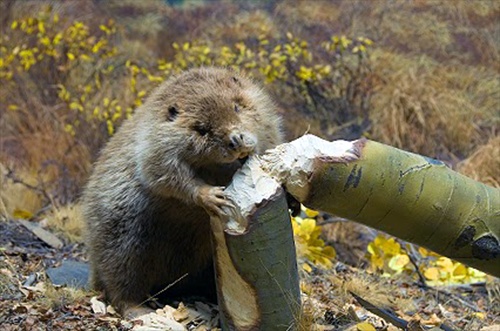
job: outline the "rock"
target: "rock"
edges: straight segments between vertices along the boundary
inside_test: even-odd
[[[77,288],[81,288],[88,289],[89,267],[87,263],[76,261],[68,260],[64,260],[60,266],[55,268],[50,268],[46,270],[47,275],[54,285],[65,285],[69,287]]]

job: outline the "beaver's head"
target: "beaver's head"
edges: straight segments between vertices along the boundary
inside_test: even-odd
[[[256,96],[261,97],[262,92],[251,80],[231,70],[212,68],[200,68],[188,71],[173,79],[161,88],[161,93],[157,93],[155,102],[161,121],[164,121],[164,130],[176,130],[177,139],[182,141],[184,157],[193,163],[201,164],[208,163],[229,163],[247,156],[255,152],[261,152],[259,145],[259,132],[266,130],[265,116],[262,116],[262,104],[256,100]],[[264,105],[270,108],[270,102]]]

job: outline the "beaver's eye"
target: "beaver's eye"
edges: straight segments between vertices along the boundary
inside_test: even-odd
[[[240,111],[240,109],[238,105],[236,103],[234,106],[234,111],[237,113],[241,112]]]
[[[204,136],[209,132],[209,128],[206,127],[200,124],[196,124],[193,129],[197,132],[202,136]]]
[[[176,107],[174,106],[170,106],[168,109],[168,118],[167,116],[168,121],[174,121],[178,114],[178,111]]]

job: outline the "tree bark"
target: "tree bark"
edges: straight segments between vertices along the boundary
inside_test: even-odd
[[[359,222],[405,240],[428,248],[440,254],[496,276],[500,278],[500,190],[475,181],[452,170],[440,161],[401,150],[369,140],[327,142],[315,136],[307,135],[291,143],[282,145],[266,154],[262,163],[265,170],[283,184],[292,195],[309,208],[320,210]]]
[[[300,290],[295,248],[292,229],[284,190],[276,181],[261,172],[257,158],[247,161],[247,166],[234,178],[232,183],[226,190],[226,194],[237,204],[238,209],[229,220],[211,218],[211,224],[215,249],[215,265],[219,306],[222,328],[224,330],[293,330],[300,311]]]

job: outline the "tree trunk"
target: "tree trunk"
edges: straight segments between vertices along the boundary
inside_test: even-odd
[[[500,190],[475,181],[452,170],[439,161],[368,140],[327,142],[310,134],[290,143],[279,146],[264,156],[263,167],[272,176],[285,185],[286,189],[307,207],[338,215],[383,231],[402,239],[428,248],[440,254],[496,276],[500,277]]]
[[[293,330],[299,318],[300,310],[300,293],[293,235],[283,187],[299,201],[310,208],[323,211],[356,221],[428,248],[438,253],[499,277],[500,273],[500,190],[490,187],[454,172],[439,161],[368,140],[327,142],[310,134],[289,143],[281,145],[261,156],[251,158],[234,177],[226,192],[237,206],[228,220],[212,218],[211,222],[216,250],[215,258],[218,292],[223,330]]]
[[[233,178],[233,182],[226,190],[227,195],[237,204],[240,212],[234,212],[231,220],[211,219],[211,224],[215,249],[215,265],[219,306],[222,328],[224,330],[293,330],[300,311],[300,290],[295,248],[292,230],[285,192],[277,182],[261,173],[257,158],[248,161],[245,169]]]

